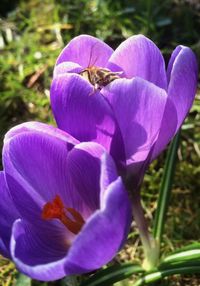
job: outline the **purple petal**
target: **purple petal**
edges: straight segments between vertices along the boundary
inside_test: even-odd
[[[140,77],[151,82],[160,87],[166,89],[167,87],[167,82],[166,78],[165,65],[163,57],[160,51],[154,43],[149,39],[142,35],[136,35],[138,36],[133,36],[121,43],[120,45],[114,52],[109,60],[108,66],[112,71],[123,69],[127,78]]]
[[[61,76],[54,79],[51,88],[51,104],[56,121],[59,128],[69,133],[80,141],[93,141],[102,144],[115,158],[115,155],[119,161],[124,159],[122,139],[112,110],[106,99],[98,92],[93,94],[93,86],[79,75],[72,74],[67,76]]]
[[[136,78],[131,80],[123,79],[116,80],[102,91],[111,104],[118,122],[124,140],[127,164],[130,164],[142,161],[146,159],[150,151],[158,136],[165,106],[167,96],[165,91],[150,83],[140,78]]]
[[[100,186],[104,191],[110,183],[117,179],[117,171],[114,163],[110,155],[107,154],[102,146],[96,143],[90,143],[82,143],[75,146],[73,150],[69,154],[68,159],[69,173],[76,188],[84,202],[88,207],[94,211],[99,208],[100,204],[100,195]],[[100,177],[100,174],[104,174]]]
[[[79,143],[79,141],[71,136],[71,135],[57,128],[53,127],[53,126],[38,122],[27,122],[18,125],[9,130],[6,134],[4,139],[4,143],[6,143],[7,140],[11,139],[16,135],[24,133],[33,132],[37,133],[37,132],[42,135],[43,134],[48,134],[48,135],[59,139],[67,144],[75,145]]]
[[[113,51],[109,46],[100,40],[94,37],[87,35],[81,35],[71,40],[58,57],[56,65],[57,65],[63,62],[73,62],[78,64],[83,67],[88,68],[86,67],[92,66],[105,67],[105,66]]]
[[[44,281],[56,280],[65,276],[64,263],[68,247],[61,244],[61,238],[57,235],[56,230],[52,230],[48,232],[42,233],[40,229],[36,229],[25,221],[21,220],[17,220],[13,226],[11,242],[11,253],[13,261],[15,262],[18,269],[23,273],[31,277],[32,278]],[[64,240],[63,236],[62,240]]]
[[[27,129],[23,128],[20,134],[20,128],[11,130],[9,135],[6,137],[13,136],[5,141],[3,156],[6,177],[11,195],[18,210],[23,216],[30,220],[34,215],[36,220],[41,221],[41,210],[45,203],[53,200],[57,194],[59,195],[67,207],[74,207],[79,211],[87,216],[87,213],[92,211],[86,209],[79,195],[74,188],[69,177],[67,161],[68,150],[67,149],[67,136],[63,141],[62,137],[51,135],[47,126],[47,131],[45,134],[45,124],[41,132],[38,128],[27,131],[23,131]],[[13,135],[16,131],[18,135]]]
[[[182,49],[184,47],[180,45],[176,47],[171,56],[168,64],[167,71],[167,78],[169,84],[172,69],[173,67],[174,62],[176,58]]]
[[[176,108],[177,112],[177,130],[178,130],[183,121],[192,105],[195,95],[197,87],[198,69],[197,64],[197,60],[192,50],[186,47],[182,47],[182,50],[178,54],[173,63],[173,66],[171,70],[170,79],[168,90],[168,95],[170,99],[174,104]],[[170,69],[170,64],[169,67]]]
[[[8,258],[10,258],[10,249],[9,249],[11,233],[12,226],[14,222],[18,217],[19,219],[19,214],[16,209],[10,196],[9,193],[5,179],[4,172],[0,172],[0,223],[0,251],[2,255]]]
[[[197,78],[198,74],[197,61],[195,56],[193,52],[189,48],[182,46],[178,46],[175,50],[170,60],[168,68],[169,85],[168,90],[168,98],[161,126],[160,134],[157,141],[154,152],[153,157],[154,158],[162,151],[173,137],[180,127],[188,113],[192,105],[195,96],[197,85]]]
[[[69,72],[72,73],[80,73],[83,69],[79,64],[72,62],[62,62],[62,63],[57,65],[56,67],[55,65],[54,72],[54,77],[56,77],[62,74],[65,74]]]
[[[104,153],[101,157],[101,178],[100,182],[101,190],[101,200],[102,202],[102,197],[103,193],[112,182],[116,180],[118,176],[117,174],[117,170],[113,160],[112,160],[111,156],[110,156],[106,153]]]
[[[96,143],[82,143],[78,145],[69,153],[68,160],[69,173],[72,179],[72,181],[84,202],[91,210],[95,211],[99,207],[100,203],[99,198],[100,200],[100,171],[101,157],[104,152],[105,154],[105,149],[100,145]]]
[[[103,191],[104,195],[102,202],[101,209],[95,213],[90,219],[77,237],[69,251],[65,266],[66,274],[75,274],[89,272],[102,266],[111,260],[119,250],[127,237],[131,220],[131,207],[127,192],[125,190],[122,182],[120,178],[119,178],[111,184],[107,189]]]

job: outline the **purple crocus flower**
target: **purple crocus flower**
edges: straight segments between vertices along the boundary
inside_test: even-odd
[[[163,150],[179,129],[191,107],[195,95],[197,83],[197,64],[195,56],[189,47],[179,46],[173,52],[166,71],[164,59],[160,51],[154,43],[143,35],[133,36],[121,43],[118,48],[114,51],[105,43],[91,36],[82,35],[71,40],[58,57],[54,71],[54,77],[51,88],[51,104],[56,121],[59,128],[71,134],[80,141],[91,141],[101,143],[115,160],[120,171],[126,166],[129,175],[134,173],[136,181],[143,175],[140,168],[144,170],[148,164]]]
[[[0,192],[1,196],[0,205],[0,250],[2,254],[13,260],[20,271],[33,278],[45,281],[58,279],[68,275],[89,272],[100,267],[112,259],[116,253],[121,247],[128,233],[131,219],[131,208],[128,196],[120,177],[118,177],[113,161],[102,146],[96,143],[81,143],[66,133],[56,128],[44,124],[31,122],[22,124],[10,130],[5,137],[3,152],[4,171],[0,172]]]

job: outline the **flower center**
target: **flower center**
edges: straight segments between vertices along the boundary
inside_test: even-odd
[[[94,66],[90,66],[92,67],[89,67],[80,72],[81,77],[82,76],[87,80],[94,86],[95,90],[100,90],[114,80],[120,78],[120,75],[124,72],[113,72],[108,69]]]
[[[42,219],[46,220],[53,219],[58,219],[66,226],[68,230],[75,234],[78,234],[83,226],[85,222],[81,214],[73,208],[65,207],[59,195],[56,195],[52,202],[48,202],[43,206],[42,213]]]

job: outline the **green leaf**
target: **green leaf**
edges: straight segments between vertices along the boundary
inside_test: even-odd
[[[200,261],[200,249],[191,249],[193,250],[189,250],[185,251],[170,255],[171,256],[166,257],[163,261],[164,263],[167,262],[172,262],[183,261],[195,259],[195,260],[199,259]]]
[[[156,240],[160,243],[162,236],[164,226],[165,218],[169,202],[169,200],[171,192],[171,188],[175,169],[176,158],[177,156],[177,152],[179,144],[180,131],[179,131],[172,142],[169,148],[164,169],[164,172],[161,184],[159,195],[157,208],[155,218],[153,233]]]
[[[196,266],[200,266],[200,248],[195,248],[197,249],[190,249],[170,255],[164,258],[159,267],[160,270],[167,269],[170,267],[183,267],[195,265]]]
[[[195,274],[200,273],[200,266],[192,265],[191,266],[179,267],[174,267],[167,269],[154,272],[148,274],[140,278],[135,282],[133,286],[140,286],[152,283],[160,280],[165,277],[178,274]]]
[[[156,271],[147,274],[143,277],[138,280],[134,285],[135,286],[145,285],[149,283],[155,282],[167,276],[168,276],[176,274],[181,274],[200,273],[200,243],[194,243],[190,245],[189,245],[178,250],[172,254],[164,258]]]
[[[169,266],[176,265],[187,265],[191,264],[200,265],[200,243],[193,243],[177,250],[168,256],[164,258],[161,262],[159,266],[159,269],[164,269]]]
[[[101,270],[82,283],[80,286],[107,286],[112,285],[112,284],[125,279],[129,277],[133,274],[139,273],[143,273],[144,271],[141,266],[133,264],[127,263],[126,264],[118,265],[111,266],[105,269]]]
[[[16,280],[15,286],[31,286],[31,279],[28,277],[22,274],[19,274]]]
[[[163,263],[158,267],[160,271],[168,270],[169,268],[172,269],[170,268],[184,267],[195,266],[199,266],[200,268],[200,260],[197,260],[193,259],[193,260],[177,261],[173,261],[165,263]]]

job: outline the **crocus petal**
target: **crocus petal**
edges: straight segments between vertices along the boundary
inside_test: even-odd
[[[61,137],[51,135],[47,126],[47,133],[45,133],[45,124],[42,131],[38,130],[38,129],[30,131],[24,132],[23,125],[21,134],[18,129],[13,131],[19,132],[4,144],[3,156],[6,178],[9,188],[11,194],[16,206],[21,214],[29,219],[34,215],[36,220],[41,220],[41,210],[44,204],[54,199],[56,195],[59,195],[62,199],[66,206],[70,207],[79,206],[81,209],[77,211],[87,212],[79,200],[80,199],[79,195],[73,187],[68,176],[67,156],[68,152],[66,143],[67,137],[63,141]]]
[[[100,204],[99,200],[100,188],[100,171],[101,157],[105,150],[102,146],[96,143],[82,143],[76,146],[69,154],[68,159],[69,173],[75,186],[77,191],[79,191],[82,198],[85,204],[89,206],[89,208],[94,211],[98,208]],[[88,172],[89,169],[89,174]]]
[[[173,137],[180,127],[188,113],[192,105],[195,96],[197,85],[197,78],[198,74],[197,61],[195,56],[193,52],[187,47],[182,46],[178,46],[175,50],[171,57],[168,67],[168,76],[169,80],[168,93],[168,98],[162,122],[159,136],[155,146],[152,160],[162,151]]]
[[[18,217],[19,219],[19,214],[16,209],[10,196],[9,193],[5,179],[4,172],[0,172],[0,199],[1,197],[0,204],[0,253],[4,256],[8,258],[10,258],[10,252],[9,248],[10,242],[11,232],[12,226],[14,222]]]
[[[59,128],[69,133],[80,141],[94,141],[103,145],[114,156],[116,156],[122,160],[123,155],[123,142],[112,110],[110,106],[103,96],[98,92],[94,93],[92,85],[80,76],[75,74],[70,74],[67,76],[61,76],[54,79],[51,88],[51,104],[56,121]]]
[[[180,45],[176,47],[171,56],[167,67],[167,77],[168,83],[169,83],[171,75],[171,73],[173,66],[175,60],[177,56],[181,51],[183,47],[183,46]]]
[[[66,144],[75,145],[79,143],[79,141],[71,136],[71,135],[53,126],[38,122],[27,122],[18,125],[10,129],[6,134],[4,140],[4,142],[5,144],[7,140],[11,139],[15,136],[19,134],[31,132],[37,133],[42,135],[43,134],[48,134],[48,135],[59,139],[62,141],[66,142]]]
[[[84,202],[88,207],[94,211],[100,207],[100,190],[100,186],[104,191],[110,183],[117,179],[117,173],[115,165],[110,155],[107,154],[104,148],[100,145],[96,143],[88,143],[84,142],[75,146],[69,154],[68,159],[69,173],[76,188]],[[88,176],[88,170],[90,170],[90,174]],[[100,174],[104,174],[100,177]],[[103,159],[103,164],[101,163]]]
[[[103,199],[104,190],[105,191],[110,184],[117,179],[118,175],[117,174],[117,170],[113,160],[112,159],[107,153],[103,153],[101,157],[101,177],[100,181],[101,191],[101,203]]]
[[[167,82],[166,78],[165,65],[163,57],[160,51],[154,43],[149,39],[142,35],[136,35],[138,36],[133,36],[121,43],[117,49],[114,52],[109,60],[108,67],[112,70],[118,70],[123,69],[127,78],[140,77],[151,82],[160,87],[166,89],[167,87]]]
[[[69,251],[65,265],[66,274],[73,274],[89,272],[102,266],[111,260],[115,256],[117,251],[120,249],[126,238],[129,230],[131,219],[131,207],[127,192],[125,190],[122,182],[119,177],[117,180],[110,184],[106,191],[104,189],[104,200],[102,203],[101,209],[95,213],[89,220],[75,240]]]
[[[113,51],[109,46],[100,40],[94,37],[87,35],[81,35],[71,40],[58,57],[56,65],[57,65],[63,62],[68,62],[68,61],[76,63],[80,65],[81,66],[86,68],[90,66],[94,66],[105,67],[106,64]]]
[[[55,232],[49,233],[49,235],[45,237],[45,233],[43,236],[35,230],[34,230],[32,226],[25,221],[21,220],[17,220],[13,227],[11,241],[11,253],[13,261],[15,262],[18,269],[23,273],[31,277],[32,278],[44,281],[56,280],[65,276],[64,263],[67,250],[64,247],[60,249],[56,249],[59,239],[54,236]]]
[[[190,48],[182,46],[181,50],[173,62],[173,54],[172,56],[173,66],[171,70],[170,79],[168,90],[168,95],[170,99],[173,103],[176,108],[177,112],[177,126],[176,130],[178,130],[183,121],[192,105],[195,96],[197,85],[198,70],[196,57]],[[169,69],[172,62],[170,60]]]
[[[55,65],[54,72],[53,76],[55,76],[53,77],[60,76],[58,75],[69,73],[67,72],[74,73],[80,73],[83,69],[79,64],[72,62],[63,62],[61,63],[56,66]]]
[[[167,97],[166,92],[153,84],[146,81],[140,78],[131,79],[122,79],[116,80],[103,90],[102,92],[111,104],[120,127],[121,132],[124,140],[127,164],[130,164],[142,161],[146,159],[159,133],[161,120],[162,120],[164,110]]]

